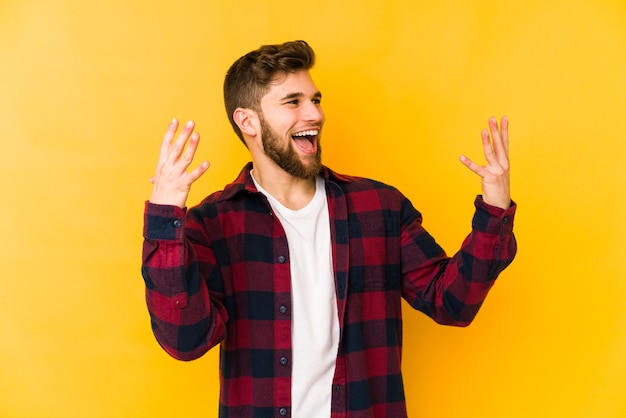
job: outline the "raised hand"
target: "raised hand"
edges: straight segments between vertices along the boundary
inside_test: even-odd
[[[177,206],[181,208],[185,207],[191,185],[209,168],[209,161],[204,161],[197,167],[189,172],[187,170],[191,163],[198,146],[200,135],[194,131],[194,122],[190,121],[185,124],[177,138],[174,140],[179,124],[175,118],[170,124],[163,138],[155,176],[150,179],[154,185],[150,202],[156,204]]]
[[[489,120],[489,130],[486,129],[481,132],[484,154],[487,162],[487,166],[480,166],[465,156],[461,154],[460,161],[472,171],[481,177],[482,181],[482,189],[483,199],[487,204],[505,209],[509,209],[511,202],[510,194],[509,155],[508,124],[508,119],[506,116],[502,118],[500,128],[497,121],[493,116]]]

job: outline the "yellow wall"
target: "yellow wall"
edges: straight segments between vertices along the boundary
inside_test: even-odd
[[[441,1],[372,2],[323,0],[314,3],[180,0],[176,2],[52,0],[0,0],[0,232],[0,416],[4,418],[215,416],[217,397],[217,351],[189,364],[174,361],[161,351],[151,335],[139,269],[143,202],[148,196],[160,140],[170,118],[195,119],[203,138],[200,152],[213,166],[191,193],[193,202],[232,179],[248,156],[228,126],[221,102],[221,78],[232,61],[258,45],[306,38],[319,54],[314,76],[324,95],[327,124],[324,140],[325,162],[338,170],[382,179],[399,187],[425,215],[425,225],[451,253],[467,232],[479,181],[456,160],[460,153],[481,157],[480,133],[490,115],[508,114],[511,121],[513,194],[519,205],[516,229],[520,247],[518,257],[498,282],[474,324],[465,330],[438,326],[420,314],[406,311],[405,375],[409,409],[414,417],[626,417],[626,222],[626,133],[626,3],[617,0]]]

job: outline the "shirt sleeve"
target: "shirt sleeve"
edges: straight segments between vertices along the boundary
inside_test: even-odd
[[[186,210],[173,206],[151,204],[145,202],[142,262],[142,273],[146,287],[146,301],[152,324],[153,333],[164,350],[174,357],[181,360],[191,360],[199,357],[224,338],[226,317],[226,313],[222,303],[223,294],[217,290],[209,290],[206,281],[218,271],[209,242],[190,242],[185,233],[186,227],[194,227],[199,230],[198,226],[186,225]]]
[[[512,262],[518,249],[513,232],[513,221],[517,206],[513,201],[507,210],[488,205],[478,196],[475,201],[475,211],[472,222],[472,231],[464,240],[459,251],[450,258],[422,226],[420,214],[408,202],[403,209],[402,246],[403,296],[413,307],[425,313],[438,323],[459,326],[468,326],[474,318],[499,274]]]

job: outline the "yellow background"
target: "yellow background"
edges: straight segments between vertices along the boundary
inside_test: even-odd
[[[519,205],[516,227],[520,253],[511,267],[502,275],[473,325],[465,330],[438,326],[422,315],[405,309],[404,369],[409,410],[412,417],[626,417],[626,197],[626,133],[626,4],[622,0],[436,1],[242,1],[0,0],[0,416],[4,418],[43,417],[125,417],[216,416],[217,400],[217,349],[196,362],[184,363],[168,358],[152,337],[144,303],[140,264],[143,201],[148,198],[160,140],[170,118],[194,119],[203,138],[199,152],[213,165],[192,191],[191,203],[232,180],[249,157],[228,126],[220,94],[225,69],[240,55],[263,44],[305,38],[319,56],[313,75],[323,93],[327,122],[324,138],[324,162],[339,171],[377,178],[399,187],[425,215],[425,225],[449,252],[454,252],[468,230],[479,180],[456,160],[460,153],[481,159],[480,133],[489,115],[510,115],[513,193]]]

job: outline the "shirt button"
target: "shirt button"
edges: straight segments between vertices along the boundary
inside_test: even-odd
[[[286,257],[284,256],[279,256],[278,259],[278,263],[282,264],[285,263],[286,259]]]
[[[504,217],[502,220],[503,225],[504,224],[507,224],[509,219],[507,218],[509,217]]]
[[[182,225],[182,221],[178,219],[177,219],[173,221],[173,226],[176,228],[180,228]]]
[[[282,314],[286,314],[287,312],[287,307],[283,305],[282,304],[279,308],[279,312]]]
[[[280,363],[283,365],[287,365],[288,364],[288,360],[287,357],[281,357],[280,359]]]
[[[286,408],[282,408],[279,410],[279,414],[282,416],[286,416],[287,414],[287,410]]]

